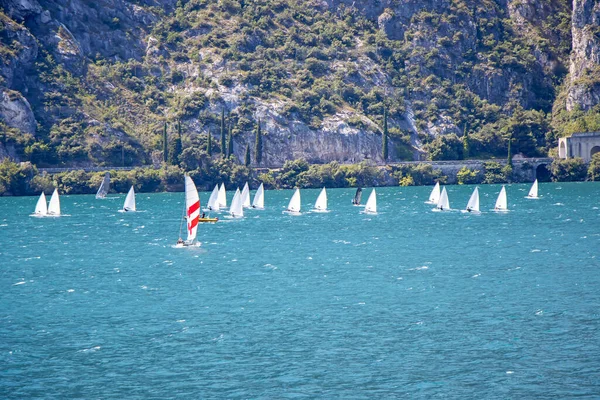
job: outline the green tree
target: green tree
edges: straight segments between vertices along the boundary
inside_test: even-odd
[[[163,161],[166,163],[168,160],[168,141],[167,124],[165,121],[163,131],[163,140],[162,138],[163,144]]]
[[[212,157],[212,136],[210,130],[208,133],[206,148],[206,152],[210,158],[211,155]]]
[[[257,125],[255,143],[255,161],[258,166],[261,163],[262,159],[262,140],[261,125],[260,120],[259,118]]]
[[[508,143],[507,158],[507,165],[512,167],[512,156],[513,158],[511,144],[512,140],[512,136],[511,135],[508,139]]]
[[[234,150],[232,132],[232,128],[230,124],[229,128],[228,137],[227,157],[228,158],[232,155],[234,154]]]
[[[387,162],[388,156],[388,133],[387,112],[387,108],[384,108],[384,123],[383,128],[382,149],[382,157],[385,163],[386,160]]]
[[[550,166],[550,170],[552,174],[552,180],[556,182],[579,181],[584,180],[588,172],[586,165],[582,158],[573,158],[569,159],[555,159]]]
[[[221,149],[222,157],[226,159],[226,147],[227,149],[226,142],[226,133],[225,120],[225,116],[224,109],[222,109],[221,116]]]
[[[595,153],[597,154],[594,154],[588,168],[588,176],[590,180],[595,181],[600,178],[600,153]]]
[[[179,120],[177,123],[177,134],[175,138],[171,140],[169,152],[169,164],[174,165],[178,164],[179,157],[182,151],[182,145],[181,124]]]
[[[251,162],[250,153],[249,145],[247,143],[245,154],[245,160],[244,165],[247,167],[249,167]]]
[[[465,127],[463,135],[463,159],[467,159],[469,157],[470,153],[470,148],[471,148],[469,132],[467,130],[465,124]]]
[[[466,167],[463,167],[458,171],[457,176],[457,181],[459,185],[465,184],[469,184],[478,183],[478,181],[477,177],[480,171],[476,170],[472,170]]]

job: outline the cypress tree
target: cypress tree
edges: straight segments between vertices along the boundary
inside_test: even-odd
[[[249,167],[251,162],[250,153],[249,145],[247,144],[246,148],[245,157],[245,166],[248,167]]]
[[[507,164],[508,165],[512,167],[512,148],[511,150],[512,135],[508,139]]]
[[[168,139],[167,128],[167,124],[165,121],[163,131],[163,161],[166,163],[168,160]]]
[[[463,137],[463,159],[467,159],[469,157],[470,151],[470,139],[468,131],[466,129],[466,124],[465,127]]]
[[[262,159],[262,137],[260,120],[259,118],[257,125],[256,135],[255,142],[255,161],[258,166],[261,163]]]
[[[222,109],[221,116],[221,149],[222,157],[225,158],[226,156],[226,135],[225,120],[224,109]]]
[[[212,137],[210,131],[208,133],[206,148],[206,151],[209,157],[212,156]]]
[[[169,163],[173,165],[177,165],[179,157],[182,151],[182,145],[181,124],[179,120],[177,123],[177,135],[171,142],[171,148],[169,152]]]
[[[231,125],[229,126],[228,141],[227,156],[228,158],[232,155],[234,154],[233,140],[232,135],[232,129]]]
[[[387,114],[387,110],[388,109],[384,108],[384,119],[383,136],[382,141],[383,139],[382,148],[382,155],[384,162],[387,161],[388,157],[388,133]]]

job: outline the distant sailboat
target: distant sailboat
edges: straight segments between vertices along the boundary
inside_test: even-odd
[[[251,207],[250,198],[250,193],[248,183],[246,182],[241,193],[242,205],[244,208],[248,208]]]
[[[219,189],[218,196],[218,203],[220,208],[225,208],[227,207],[226,192],[225,188],[224,183],[222,183]]]
[[[180,237],[177,244],[184,247],[187,246],[192,246],[197,245],[196,239],[200,213],[200,201],[196,186],[191,178],[187,174],[185,177],[185,211],[186,215],[185,217],[187,229],[187,238],[185,241],[181,239],[181,226],[180,229]]]
[[[479,195],[478,188],[476,187],[473,192],[468,202],[466,207],[465,212],[474,213],[480,213]]]
[[[59,190],[55,189],[52,195],[48,206],[47,215],[54,216],[60,216],[61,214],[60,203],[58,191]]]
[[[538,180],[536,179],[533,184],[528,194],[525,198],[530,199],[539,199],[538,194]]]
[[[135,212],[136,210],[135,194],[133,185],[131,187],[126,197],[122,211],[125,212]]]
[[[377,190],[373,189],[365,205],[364,213],[373,214],[377,214],[377,204],[376,191]]]
[[[207,205],[207,209],[211,211],[219,211],[220,209],[218,198],[219,194],[219,188],[218,183],[213,190],[208,201]]]
[[[494,211],[496,211],[503,212],[508,211],[507,204],[507,196],[505,188],[505,186],[502,186],[502,188],[498,196],[497,200],[495,204]]]
[[[36,216],[47,216],[48,211],[47,207],[46,198],[44,192],[42,192],[36,204],[35,210],[33,215]]]
[[[299,215],[300,213],[301,205],[301,201],[300,190],[297,188],[291,198],[287,208],[285,212],[291,214],[295,215]]]
[[[264,186],[262,182],[255,194],[252,205],[252,208],[259,209],[264,209]]]
[[[436,183],[430,194],[429,199],[429,200],[425,202],[428,204],[432,204],[436,205],[439,203],[440,195],[440,186],[439,182],[436,182]]]
[[[323,188],[320,193],[315,203],[315,205],[313,211],[318,212],[328,212],[327,205],[328,207],[326,188]]]
[[[230,215],[234,218],[243,218],[244,214],[241,194],[239,188],[236,191],[231,203],[229,210]]]
[[[438,202],[434,211],[448,211],[450,210],[450,206],[446,188],[444,187],[442,191]]]
[[[99,188],[96,195],[96,199],[104,199],[108,193],[109,192],[110,184],[110,173],[106,172],[105,175]]]
[[[358,187],[360,188],[357,188],[355,195],[353,199],[352,204],[356,206],[359,206],[361,202],[362,192],[362,188]]]

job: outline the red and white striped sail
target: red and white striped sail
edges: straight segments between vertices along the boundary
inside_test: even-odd
[[[193,181],[190,177],[186,175],[185,178],[186,211],[187,219],[187,233],[188,231],[187,242],[192,243],[196,239],[198,223],[199,223],[200,209],[200,202],[198,193],[195,185]]]

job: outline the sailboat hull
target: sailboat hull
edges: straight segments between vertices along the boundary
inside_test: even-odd
[[[216,223],[218,220],[218,218],[199,218],[199,223]]]

